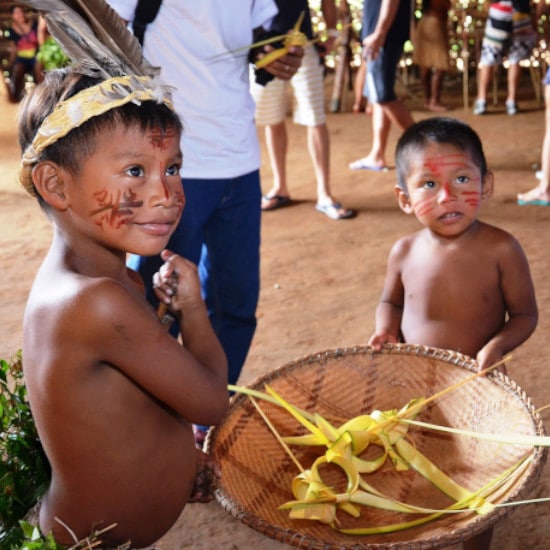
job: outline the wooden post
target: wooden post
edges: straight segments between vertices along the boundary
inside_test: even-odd
[[[348,2],[347,0],[341,0],[341,7],[342,15],[341,19],[342,29],[340,33],[339,42],[336,58],[333,90],[330,105],[330,112],[339,112],[341,109],[347,71],[351,58],[350,39],[351,33],[350,29],[351,19],[351,14]]]

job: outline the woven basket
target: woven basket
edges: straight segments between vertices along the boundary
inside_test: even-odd
[[[512,507],[498,508],[484,516],[470,513],[448,515],[424,525],[394,533],[363,536],[345,535],[317,522],[289,519],[288,511],[278,511],[278,505],[293,499],[290,483],[298,471],[246,396],[237,393],[232,399],[228,413],[220,425],[210,431],[207,438],[207,449],[221,465],[221,478],[215,495],[221,506],[250,527],[275,540],[301,548],[314,549],[418,549],[439,548],[458,543],[488,528],[510,511]],[[376,353],[369,347],[331,350],[302,358],[280,367],[256,380],[248,387],[263,391],[266,383],[293,405],[311,412],[317,412],[336,425],[359,414],[402,407],[413,398],[427,397],[463,379],[477,370],[475,360],[454,352],[411,345],[395,345]],[[409,433],[418,449],[455,481],[472,491],[482,487],[527,454],[533,453],[532,464],[489,500],[495,503],[524,499],[537,482],[546,458],[546,448],[533,448],[483,441],[478,439],[411,427]],[[482,432],[544,435],[543,424],[525,393],[509,378],[498,372],[471,381],[427,406],[416,419],[428,422]],[[401,501],[431,508],[442,508],[451,504],[451,500],[414,471],[397,472],[389,465],[368,477],[368,482],[385,493]],[[364,507],[358,520],[338,511],[341,527],[367,527],[411,520],[416,517]],[[298,435],[306,432],[285,410],[262,401],[260,405],[281,435]],[[307,469],[322,451],[292,447],[301,465]],[[328,478],[325,482],[339,484],[341,480]]]

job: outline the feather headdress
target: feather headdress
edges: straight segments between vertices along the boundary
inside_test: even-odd
[[[81,91],[68,99],[61,101],[41,125],[31,145],[24,153],[19,178],[20,182],[27,191],[34,195],[31,171],[44,149],[90,119],[129,102],[139,103],[148,100],[165,103],[172,109],[170,88],[161,82],[158,76],[159,70],[151,65],[143,56],[141,46],[133,34],[129,31],[120,17],[104,0],[21,0],[44,15],[50,34],[56,39],[71,61],[73,72],[102,79],[101,83]]]

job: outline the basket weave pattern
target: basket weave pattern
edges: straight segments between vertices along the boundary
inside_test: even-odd
[[[345,535],[317,522],[289,520],[288,511],[278,511],[278,505],[293,499],[290,482],[299,472],[247,397],[239,394],[234,396],[225,420],[210,432],[207,439],[207,449],[220,464],[222,473],[216,496],[222,507],[249,526],[271,538],[300,548],[317,549],[417,549],[440,548],[460,542],[486,529],[509,512],[512,508],[499,508],[485,516],[469,513],[448,515],[427,524],[395,533],[363,536]],[[367,414],[374,410],[399,409],[414,398],[430,396],[458,382],[477,370],[475,361],[458,353],[420,346],[396,345],[375,353],[370,347],[338,349],[311,355],[282,366],[261,377],[248,386],[261,391],[268,385],[292,404],[310,412],[317,412],[336,425],[360,414]],[[527,454],[533,453],[532,464],[489,499],[494,503],[524,499],[537,482],[546,458],[546,449],[490,442],[457,435],[411,427],[409,433],[415,446],[456,482],[473,491],[488,483]],[[496,373],[477,378],[428,405],[418,416],[417,420],[479,432],[544,435],[544,427],[527,395],[509,377]],[[367,481],[385,494],[401,501],[431,508],[444,508],[453,502],[414,470],[397,473],[389,463],[379,471],[366,477]],[[368,527],[408,521],[417,517],[364,507],[360,518],[356,519],[339,512],[340,527]],[[261,401],[259,405],[282,436],[305,434],[305,429],[285,411],[274,405]],[[325,449],[315,450],[293,446],[292,450],[302,466],[307,469]],[[340,470],[328,467],[323,475],[328,485],[341,486],[343,482]]]

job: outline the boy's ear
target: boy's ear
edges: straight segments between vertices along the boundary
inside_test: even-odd
[[[410,199],[409,195],[403,191],[399,185],[395,185],[394,190],[398,203],[401,209],[407,214],[413,213],[413,208]]]
[[[482,182],[482,200],[488,199],[488,198],[492,197],[494,190],[494,175],[492,171],[488,171],[485,177]]]
[[[45,161],[37,164],[32,171],[32,176],[34,185],[37,191],[42,197],[46,203],[59,210],[65,210],[68,206],[68,199],[66,193],[64,177],[64,171],[55,163],[49,161]]]

